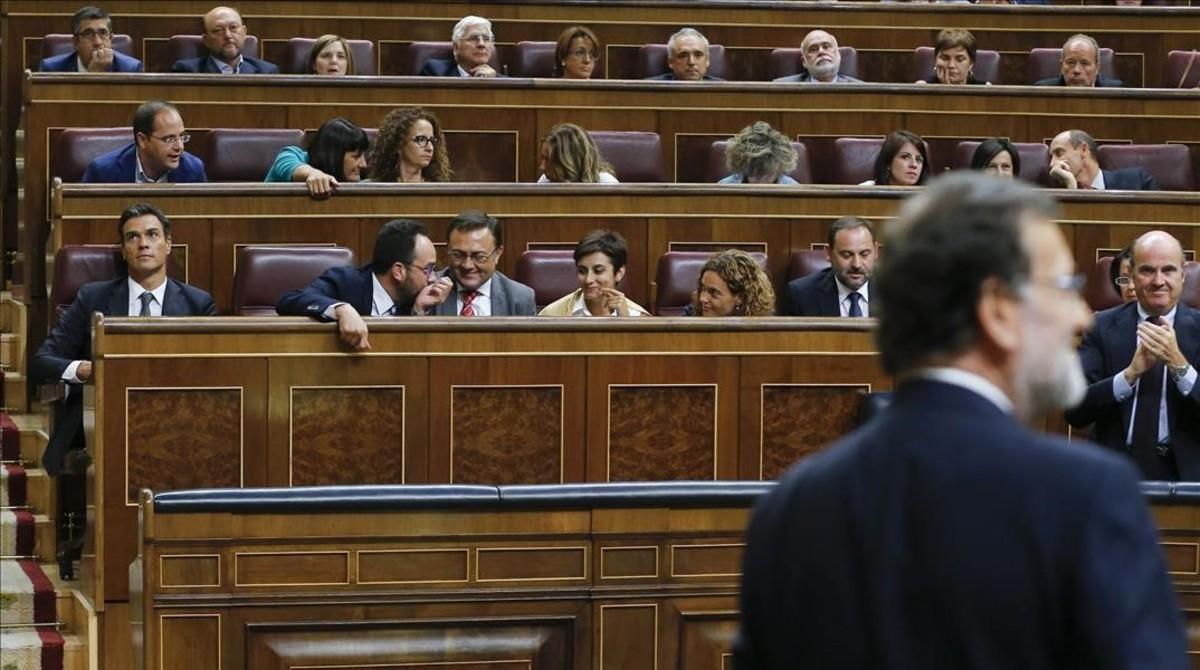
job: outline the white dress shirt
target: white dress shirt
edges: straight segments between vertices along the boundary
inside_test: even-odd
[[[835,276],[835,282],[838,292],[840,316],[844,317],[848,317],[851,304],[850,293],[855,292],[842,284]],[[860,294],[859,305],[863,317],[870,317],[869,302],[869,281],[856,291]]]
[[[243,62],[243,59],[241,55],[238,56],[236,62],[232,65],[230,65],[224,61],[216,58],[210,55],[209,57],[218,69],[221,74],[240,74],[240,68]]]
[[[157,179],[151,179],[145,174],[140,161],[140,156],[135,146],[135,183],[167,183],[171,170],[165,170]]]
[[[587,307],[584,292],[581,290],[577,292],[577,297],[573,304],[570,316],[584,316],[589,317],[594,316]],[[630,317],[639,317],[645,314],[634,305],[626,300]],[[609,316],[619,316],[618,311],[613,310]]]
[[[490,278],[475,290],[477,294],[472,303],[474,316],[492,316],[491,293],[492,282],[494,277],[488,277]],[[455,315],[461,315],[463,307],[463,302],[462,295],[464,291],[460,290],[455,292],[456,300],[456,306]]]
[[[1096,190],[1106,190],[1106,188],[1103,176],[1103,170],[1097,169],[1096,176],[1091,185],[1091,189]]]
[[[1164,375],[1160,399],[1158,438],[1160,444],[1168,441],[1170,432],[1167,405],[1166,384],[1173,379],[1176,386],[1182,395],[1187,396],[1191,393],[1197,379],[1197,370],[1189,364],[1186,374],[1176,379],[1168,369]],[[1133,426],[1132,417],[1136,417],[1137,405],[1136,389],[1141,382],[1141,378],[1131,386],[1121,371],[1113,376],[1113,398],[1119,403],[1134,395],[1130,416],[1131,420],[1126,433],[1126,444],[1131,446]],[[1161,318],[1173,328],[1177,309],[1176,307]],[[1140,323],[1150,315],[1138,303],[1137,308]]]

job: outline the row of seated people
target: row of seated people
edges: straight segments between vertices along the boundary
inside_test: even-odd
[[[246,33],[246,24],[235,10],[221,6],[204,17],[204,35],[172,35],[166,42],[172,72],[269,74],[372,75],[380,73],[427,76],[600,78],[604,70],[601,58],[604,48],[596,33],[584,26],[568,26],[555,41],[521,41],[510,47],[497,45],[490,20],[468,15],[455,26],[450,42],[412,42],[402,63],[381,65],[372,41],[347,39],[333,34],[315,38],[295,37],[287,41],[282,68],[259,57],[258,38]],[[965,29],[947,29],[938,34],[935,46],[914,49],[910,76],[918,83],[965,84],[1032,84],[1048,86],[1122,87],[1115,75],[1112,49],[1101,48],[1092,37],[1080,34],[1070,36],[1061,48],[1036,48],[1029,51],[1024,80],[1002,81],[1000,52],[978,48],[975,36]],[[41,71],[139,72],[145,67],[134,55],[131,36],[113,34],[112,19],[102,10],[90,7],[79,10],[72,19],[72,35],[53,34],[43,37]],[[667,43],[640,46],[634,78],[674,81],[731,79],[732,70],[724,46],[710,43],[701,32],[686,27],[670,36]],[[804,37],[799,48],[778,48],[769,52],[769,78],[781,82],[860,82],[855,48],[838,45],[837,38],[825,30],[813,30]],[[1173,51],[1168,55],[1163,81],[1172,87],[1200,86],[1196,51]]]
[[[454,178],[449,137],[463,145],[474,138],[471,133],[446,133],[436,115],[420,108],[397,108],[384,117],[378,129],[364,129],[341,117],[332,118],[306,140],[306,132],[296,129],[219,129],[189,134],[176,107],[154,100],[139,107],[133,118],[133,143],[128,128],[66,129],[57,134],[50,159],[51,174],[67,182],[114,183],[234,181],[305,182],[314,197],[328,197],[340,183],[365,180],[412,183],[447,182]],[[1187,146],[1177,145],[1100,144],[1081,130],[1063,131],[1049,143],[1012,143],[1003,138],[956,143],[951,160],[931,153],[930,145],[913,132],[897,131],[884,138],[838,137],[823,156],[803,142],[793,141],[764,122],[756,122],[728,140],[713,140],[705,152],[705,182],[738,183],[919,185],[942,169],[988,169],[996,162],[998,172],[1044,186],[1080,187],[1137,190],[1193,190],[1198,186]],[[539,146],[539,182],[599,183],[668,181],[660,135],[650,132],[588,131],[566,122],[550,129]],[[516,177],[516,144],[506,157],[492,132],[479,137],[488,151],[463,150],[467,156],[489,156],[491,171],[473,166],[460,181],[514,181]],[[825,175],[814,175],[814,165],[826,168]]]

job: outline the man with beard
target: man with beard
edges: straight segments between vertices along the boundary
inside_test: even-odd
[[[246,25],[237,11],[229,7],[220,6],[209,11],[203,18],[203,43],[209,54],[204,56],[176,61],[170,71],[178,73],[239,74],[279,74],[279,69],[275,64],[243,54],[247,31]]]
[[[873,228],[869,222],[857,217],[849,216],[836,220],[831,226],[827,241],[827,250],[831,267],[816,274],[794,280],[787,285],[785,297],[779,313],[784,316],[870,317],[868,284],[877,256],[877,249]]]
[[[496,269],[503,251],[503,227],[499,220],[479,210],[468,210],[459,214],[448,226],[447,256],[449,264],[446,276],[454,282],[456,298],[444,301],[434,310],[434,314],[440,316],[536,316],[535,295],[533,289],[508,277]]]
[[[838,42],[834,36],[824,30],[814,30],[807,34],[802,41],[801,46],[802,57],[805,71],[798,74],[776,78],[775,82],[800,83],[861,83],[860,79],[840,74],[841,58]]]
[[[1098,313],[1095,326],[1084,338],[1079,352],[1089,385],[1084,401],[1066,413],[1069,423],[1077,428],[1095,423],[1093,438],[1101,444],[1129,456],[1137,464],[1145,480],[1200,480],[1200,385],[1196,385],[1197,371],[1190,361],[1200,358],[1200,313],[1178,301],[1184,281],[1184,255],[1178,239],[1163,231],[1152,231],[1139,237],[1132,246],[1131,272],[1137,300]]]
[[[436,276],[436,251],[424,225],[415,220],[397,219],[382,225],[375,242],[372,262],[360,268],[344,266],[329,269],[313,281],[307,288],[290,291],[280,296],[275,307],[278,314],[288,316],[310,316],[327,321],[337,321],[340,339],[359,351],[369,350],[368,328],[361,316],[394,316],[423,315],[446,298],[452,289],[451,279]]]
[[[1186,636],[1157,536],[1132,467],[1126,460],[1102,449],[1089,448],[1031,431],[1025,424],[1040,414],[1075,404],[1086,390],[1073,339],[1092,321],[1051,199],[1032,189],[977,173],[958,173],[936,180],[927,191],[910,199],[887,231],[886,249],[872,284],[883,367],[899,381],[892,406],[855,432],[793,467],[755,509],[748,533],[735,668],[1054,668],[1059,667],[1188,668]]]

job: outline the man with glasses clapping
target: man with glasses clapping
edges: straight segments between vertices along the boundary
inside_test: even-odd
[[[74,48],[72,52],[46,58],[39,63],[38,70],[42,72],[143,72],[143,63],[137,59],[114,50],[113,43],[112,20],[107,12],[97,7],[88,6],[80,9],[72,16],[72,41]]]
[[[190,139],[178,110],[169,102],[156,100],[144,103],[136,111],[133,120],[134,142],[98,157],[89,164],[81,180],[85,183],[189,183],[207,181],[204,165],[200,158],[185,151],[184,147]]]

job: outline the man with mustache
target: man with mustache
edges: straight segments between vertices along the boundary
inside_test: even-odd
[[[827,240],[827,252],[831,266],[817,273],[789,282],[780,311],[781,316],[870,317],[869,282],[878,254],[873,228],[869,221],[857,217],[849,216],[836,220],[831,226]]]
[[[237,11],[229,7],[219,6],[208,12],[203,19],[203,43],[209,54],[204,56],[176,61],[170,71],[180,73],[241,74],[280,74],[277,66],[264,60],[244,55],[243,51],[247,33],[246,25]]]
[[[910,198],[890,225],[872,290],[881,363],[898,381],[892,405],[854,432],[791,468],[756,507],[749,528],[742,575],[740,633],[734,645],[735,668],[1188,668],[1187,637],[1156,532],[1132,466],[1116,454],[1032,431],[1029,421],[1075,403],[1087,390],[1073,342],[1093,318],[1078,290],[1082,284],[1050,198],[1028,187],[971,171],[939,177],[927,190]]]
[[[1066,413],[1071,426],[1083,427],[1094,423],[1093,438],[1102,445],[1127,455],[1137,464],[1145,480],[1200,480],[1200,385],[1196,384],[1197,372],[1192,362],[1200,360],[1200,312],[1178,301],[1184,282],[1184,255],[1179,241],[1165,231],[1150,231],[1133,243],[1131,270],[1137,300],[1097,313],[1095,325],[1084,338],[1079,352],[1090,387],[1082,403]]]
[[[189,183],[207,181],[204,165],[201,159],[185,151],[184,147],[190,139],[178,110],[169,102],[157,100],[144,103],[136,110],[133,120],[134,142],[119,149],[100,155],[89,164],[81,180],[85,183]]]
[[[834,36],[823,30],[813,30],[804,37],[801,44],[802,58],[805,71],[798,74],[776,78],[775,82],[796,83],[861,83],[860,79],[840,74],[841,58],[838,42]]]

